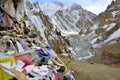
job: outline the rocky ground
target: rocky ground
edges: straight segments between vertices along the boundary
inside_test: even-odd
[[[98,49],[96,51],[96,55],[92,58],[87,61],[75,61],[69,58],[61,56],[63,57],[61,57],[65,63],[69,63],[69,66],[70,68],[73,72],[73,74],[76,80],[120,80],[120,68],[119,61],[120,63],[118,56],[120,52],[120,42],[116,43],[118,44],[115,44],[103,47],[104,48]],[[105,50],[105,54],[104,52]]]

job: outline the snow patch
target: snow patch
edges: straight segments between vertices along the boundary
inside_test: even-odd
[[[98,39],[102,39],[102,37],[100,36],[96,38],[91,41],[92,44],[96,44],[95,43]]]
[[[109,26],[107,25],[105,25],[101,28],[105,29]]]
[[[116,24],[117,23],[111,23],[107,29],[105,30],[107,31],[111,30]]]
[[[113,39],[118,38],[120,37],[120,28],[116,31],[110,36],[109,37],[108,39],[104,41],[105,43],[108,42]]]
[[[91,26],[91,30],[96,30],[98,28],[98,24],[94,24],[92,28]]]
[[[77,59],[79,60],[83,60],[93,57],[93,54],[92,53],[88,51],[89,55],[90,56],[87,56],[83,57]]]
[[[113,17],[117,16],[115,15],[120,11],[114,11],[111,13]]]
[[[79,34],[79,32],[71,31],[65,31],[61,30],[61,35],[63,36],[74,35]]]

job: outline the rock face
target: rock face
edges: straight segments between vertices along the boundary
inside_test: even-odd
[[[120,55],[116,55],[112,53],[106,52],[108,51],[103,51],[101,61],[101,63],[106,65],[115,64],[120,64]]]

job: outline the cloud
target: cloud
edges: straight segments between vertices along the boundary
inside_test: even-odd
[[[83,8],[85,9],[92,12],[97,15],[105,10],[107,6],[101,6],[103,7],[99,6],[100,7],[92,6],[87,6]]]
[[[83,8],[96,14],[98,14],[102,12],[107,8],[108,4],[110,4],[112,0],[70,0],[73,2],[80,4],[82,7]]]

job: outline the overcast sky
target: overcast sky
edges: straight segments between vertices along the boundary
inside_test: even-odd
[[[69,4],[76,3],[82,6],[82,8],[83,8],[96,14],[98,14],[104,11],[109,4],[110,4],[112,0],[29,0],[33,2],[35,1],[39,1],[40,3],[51,2],[55,2],[55,1],[64,3],[65,4]]]

